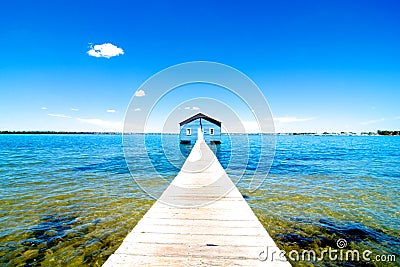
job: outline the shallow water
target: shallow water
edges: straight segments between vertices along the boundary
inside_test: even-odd
[[[155,201],[140,189],[130,175],[129,168],[134,177],[140,177],[157,187],[151,176],[155,168],[166,182],[159,186],[159,192],[176,175],[189,148],[179,147],[176,135],[165,135],[162,139],[157,135],[146,136],[147,157],[134,159],[127,169],[120,135],[0,135],[0,265],[12,266],[101,265],[118,247],[122,240]],[[372,262],[314,261],[293,261],[294,266],[357,266],[361,264],[375,266],[399,265],[400,237],[400,167],[400,137],[276,136],[276,152],[269,175],[260,188],[252,193],[247,188],[257,167],[258,135],[249,137],[251,156],[245,167],[245,176],[237,183],[238,187],[265,227],[280,247],[286,251],[308,249],[319,251],[327,247],[337,248],[336,242],[340,237],[348,241],[346,249],[371,250],[375,254],[395,254],[398,261],[389,263]],[[222,144],[214,148],[220,161],[230,176],[236,177],[242,162],[237,162],[236,157],[247,158],[247,149],[232,151],[231,144],[247,144],[246,136],[235,135],[230,137],[224,136]],[[268,172],[268,163],[260,164],[257,175]],[[170,153],[164,158],[161,142]],[[154,163],[154,168],[145,163],[148,158]],[[131,139],[140,137],[132,134]]]

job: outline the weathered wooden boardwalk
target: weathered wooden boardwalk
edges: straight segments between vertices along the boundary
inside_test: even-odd
[[[252,211],[238,190],[227,175],[215,156],[206,143],[200,138],[196,143],[180,172],[160,198],[150,209],[126,237],[121,245],[114,254],[110,256],[103,266],[231,266],[291,266],[288,262],[276,259],[280,257],[276,253],[271,255],[272,251],[279,251],[274,242]],[[267,260],[262,261],[258,258],[264,258],[269,254]],[[275,257],[273,261],[271,257]]]

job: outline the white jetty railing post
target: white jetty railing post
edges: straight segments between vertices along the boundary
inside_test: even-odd
[[[199,141],[204,140],[204,136],[203,131],[201,128],[198,128],[198,139]]]

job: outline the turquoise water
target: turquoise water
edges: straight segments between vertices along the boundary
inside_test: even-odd
[[[153,203],[153,199],[144,193],[131,177],[125,161],[120,135],[0,135],[0,266],[22,266],[101,265],[118,247],[122,240]],[[238,187],[265,227],[280,247],[286,251],[294,249],[310,249],[321,250],[326,247],[336,248],[336,240],[343,237],[348,241],[348,248],[362,250],[369,249],[375,254],[395,254],[398,261],[389,263],[363,262],[362,265],[379,266],[398,266],[400,255],[400,141],[400,137],[288,136],[276,136],[276,152],[268,177],[260,188],[254,192],[247,190],[248,183],[257,166],[258,136],[250,136],[251,156],[246,168],[245,176],[237,183]],[[166,181],[172,180],[179,170],[179,164],[183,163],[185,157],[175,153],[167,159],[163,155],[161,140],[157,135],[147,136],[147,146],[151,160]],[[214,148],[220,161],[230,175],[235,176],[238,168],[231,154],[231,145],[247,141],[246,136],[235,135],[230,138],[224,136],[221,146]],[[145,163],[146,159],[136,158],[137,163],[129,166],[134,176],[147,178],[150,183],[153,177],[147,177],[155,169]],[[187,153],[189,148],[179,147],[176,135],[165,135],[163,139],[164,149]],[[361,264],[356,262],[301,262],[291,262],[296,266],[323,265],[336,266],[357,266]],[[258,167],[268,171],[268,164]],[[243,158],[248,154],[243,149]]]

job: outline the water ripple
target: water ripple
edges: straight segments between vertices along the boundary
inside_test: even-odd
[[[2,135],[0,139],[0,216],[0,265],[52,266],[57,265],[100,265],[113,253],[126,235],[154,202],[137,186],[128,169],[122,151],[121,136],[97,135]],[[221,163],[231,177],[239,176],[240,163],[231,155],[248,159],[245,176],[236,184],[265,227],[283,249],[320,248],[328,246],[336,248],[336,238],[345,238],[353,249],[369,249],[376,252],[396,254],[400,251],[400,198],[400,168],[400,137],[340,137],[278,136],[276,152],[270,173],[262,186],[256,192],[249,192],[246,187],[257,167],[266,171],[268,166],[257,166],[260,154],[257,136],[250,136],[250,154],[240,146],[232,153],[232,144],[247,145],[246,135],[224,136],[221,145],[212,147]],[[162,176],[169,182],[176,174],[191,148],[179,146],[176,135],[158,136],[147,136],[148,156]],[[136,166],[131,167],[132,175],[146,179],[151,166],[145,165],[146,159],[135,158]],[[161,141],[170,153],[165,154],[161,148]]]

